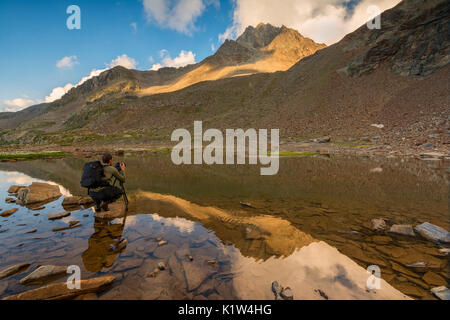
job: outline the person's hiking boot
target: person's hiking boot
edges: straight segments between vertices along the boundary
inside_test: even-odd
[[[103,203],[105,204],[102,204],[101,209],[106,212],[107,211],[109,211],[109,208],[107,203]]]

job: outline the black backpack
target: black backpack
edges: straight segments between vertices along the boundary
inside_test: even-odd
[[[92,161],[94,162],[89,162],[84,165],[83,170],[81,181],[81,186],[88,189],[101,187],[107,185],[107,182],[103,181],[104,174],[103,167],[100,161]]]

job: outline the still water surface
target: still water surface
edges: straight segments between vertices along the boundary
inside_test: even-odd
[[[88,159],[39,160],[0,164],[0,197],[5,199],[10,185],[28,185],[35,181],[43,181],[59,185],[63,196],[36,212],[25,206],[8,218],[0,218],[0,270],[16,263],[27,262],[32,264],[27,272],[0,281],[0,298],[36,287],[19,285],[19,280],[38,265],[80,265],[83,279],[105,275],[114,275],[117,279],[111,288],[98,295],[98,299],[274,299],[270,284],[276,280],[284,287],[290,286],[295,299],[323,299],[323,292],[329,299],[402,299],[405,294],[416,299],[434,299],[429,290],[440,281],[448,282],[448,258],[438,252],[440,246],[419,237],[409,237],[375,233],[370,230],[371,218],[389,218],[391,223],[416,225],[428,221],[449,230],[448,195],[448,163],[441,161],[429,162],[414,160],[343,157],[281,158],[278,176],[260,176],[258,166],[174,166],[167,154],[115,159],[127,162],[127,190],[130,200],[130,209],[126,218],[104,221],[95,219],[91,208],[69,208],[72,215],[57,221],[49,221],[46,214],[62,212],[63,197],[73,195],[87,195],[79,183],[82,166]],[[382,288],[375,293],[366,291],[366,267],[373,264],[381,267]],[[51,228],[65,225],[74,220],[81,221],[82,227],[54,233]],[[149,276],[160,261],[169,267],[154,277]],[[407,266],[418,261],[427,262],[427,269],[417,270]],[[2,202],[0,209],[5,210],[19,206]],[[159,248],[159,238],[168,242]],[[121,245],[125,239],[129,242],[123,249]],[[249,203],[251,207],[242,206],[240,202]],[[26,232],[37,228],[35,234]]]

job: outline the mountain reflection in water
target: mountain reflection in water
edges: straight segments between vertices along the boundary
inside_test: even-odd
[[[331,299],[403,299],[405,293],[415,298],[432,298],[428,287],[419,280],[421,275],[412,271],[405,274],[393,269],[394,264],[406,265],[410,259],[421,259],[432,262],[435,272],[447,279],[447,258],[436,255],[437,247],[432,243],[419,239],[392,238],[389,244],[381,246],[373,242],[373,236],[367,226],[371,218],[382,216],[400,223],[413,224],[427,220],[448,229],[446,193],[449,184],[438,163],[387,161],[361,159],[281,159],[279,176],[262,179],[252,167],[178,167],[170,164],[170,159],[159,157],[126,158],[130,209],[128,217],[109,221],[95,219],[91,208],[78,208],[61,221],[47,221],[47,213],[62,212],[62,198],[49,204],[35,216],[33,211],[24,207],[0,224],[8,232],[0,233],[2,244],[0,270],[15,263],[28,262],[33,266],[47,264],[64,265],[75,264],[80,266],[83,278],[112,274],[117,279],[111,289],[98,296],[103,299],[274,299],[270,284],[276,280],[284,287],[290,286],[296,299],[324,299],[319,290]],[[54,181],[67,190],[64,194],[85,195],[86,191],[79,186],[79,177],[84,160],[80,159],[0,163],[0,196],[4,199],[11,184],[28,184],[34,181]],[[377,294],[364,290],[368,274],[365,268],[373,263],[381,266],[383,281]],[[0,281],[0,297],[30,289],[18,284],[23,273]],[[53,227],[66,225],[72,220],[81,220],[82,227],[60,233],[51,232]],[[168,267],[155,277],[149,276],[161,261]],[[251,207],[240,206],[241,201],[250,203]],[[39,230],[33,234],[24,233],[33,228]],[[3,210],[18,206],[7,203]],[[160,239],[168,242],[159,247]],[[373,172],[374,167],[384,168]]]

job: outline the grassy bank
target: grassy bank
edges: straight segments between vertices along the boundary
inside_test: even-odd
[[[64,157],[71,156],[71,154],[70,153],[58,152],[38,152],[34,153],[0,153],[0,160],[3,159],[36,159],[47,158],[60,157]]]

